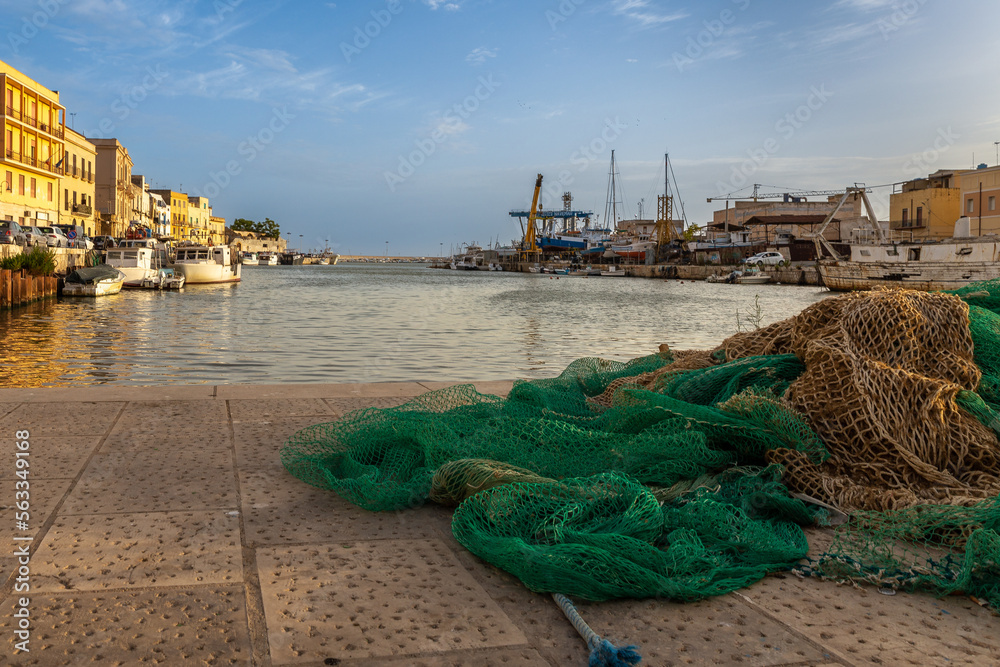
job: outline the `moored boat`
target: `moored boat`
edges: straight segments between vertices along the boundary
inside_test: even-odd
[[[77,269],[68,275],[65,281],[62,292],[63,296],[89,296],[93,297],[111,295],[119,293],[125,281],[125,274],[118,269],[106,264],[101,264],[96,266]]]
[[[278,257],[276,254],[267,252],[259,252],[258,255],[258,260],[256,264],[264,266],[274,266],[278,264]]]
[[[147,289],[176,290],[182,289],[186,281],[184,276],[176,273],[174,269],[168,268],[162,268],[157,271],[155,276],[144,279],[140,287]]]
[[[238,254],[228,246],[185,246],[177,249],[177,256],[174,266],[175,272],[184,277],[186,285],[237,282],[241,280],[241,265]]]

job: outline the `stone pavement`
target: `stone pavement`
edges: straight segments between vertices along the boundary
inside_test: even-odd
[[[91,387],[56,389],[0,389],[0,431],[4,443],[0,479],[0,564],[6,574],[0,618],[0,665],[476,665],[586,665],[588,649],[548,596],[530,593],[519,581],[471,556],[450,534],[450,510],[432,505],[397,513],[372,514],[292,478],[281,466],[277,452],[292,432],[366,406],[389,407],[444,384],[438,382],[354,385]],[[688,604],[642,599],[577,606],[594,630],[620,644],[638,644],[645,665],[700,664],[792,665],[931,664],[1000,665],[1000,619],[967,598],[894,595],[780,574],[731,595]],[[18,564],[15,536],[32,536],[29,570],[30,653],[15,654]],[[29,430],[30,530],[15,529],[15,431]],[[511,383],[482,383],[479,391],[504,394]],[[825,535],[813,530],[809,538],[821,543]]]

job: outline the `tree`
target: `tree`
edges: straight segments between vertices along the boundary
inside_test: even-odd
[[[280,235],[280,225],[274,221],[268,218],[261,222],[257,222],[248,219],[238,218],[233,221],[230,227],[233,231],[248,231],[257,234],[258,236],[278,239]]]
[[[692,241],[702,230],[701,226],[696,224],[692,224],[684,230],[683,235],[683,239],[686,241]]]

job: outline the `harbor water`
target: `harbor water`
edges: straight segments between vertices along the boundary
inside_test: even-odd
[[[180,292],[126,291],[110,297],[53,299],[0,313],[0,387],[124,385],[418,381],[474,381],[555,376],[575,358],[595,356],[622,361],[656,352],[661,342],[675,349],[709,349],[737,331],[737,314],[745,327],[758,311],[760,326],[788,317],[831,293],[813,286],[716,284],[688,281],[437,270],[414,264],[353,264],[329,266],[244,266],[242,284],[188,286]]]

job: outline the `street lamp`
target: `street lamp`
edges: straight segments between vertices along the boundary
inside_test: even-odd
[[[440,248],[439,253],[439,257],[443,258],[443,242],[440,242],[439,244]]]
[[[300,253],[302,248],[302,243],[303,235],[301,234],[299,234],[300,240],[300,244],[298,250]]]
[[[385,256],[387,259],[388,255],[388,247],[389,241],[386,241],[385,243],[386,245]]]

